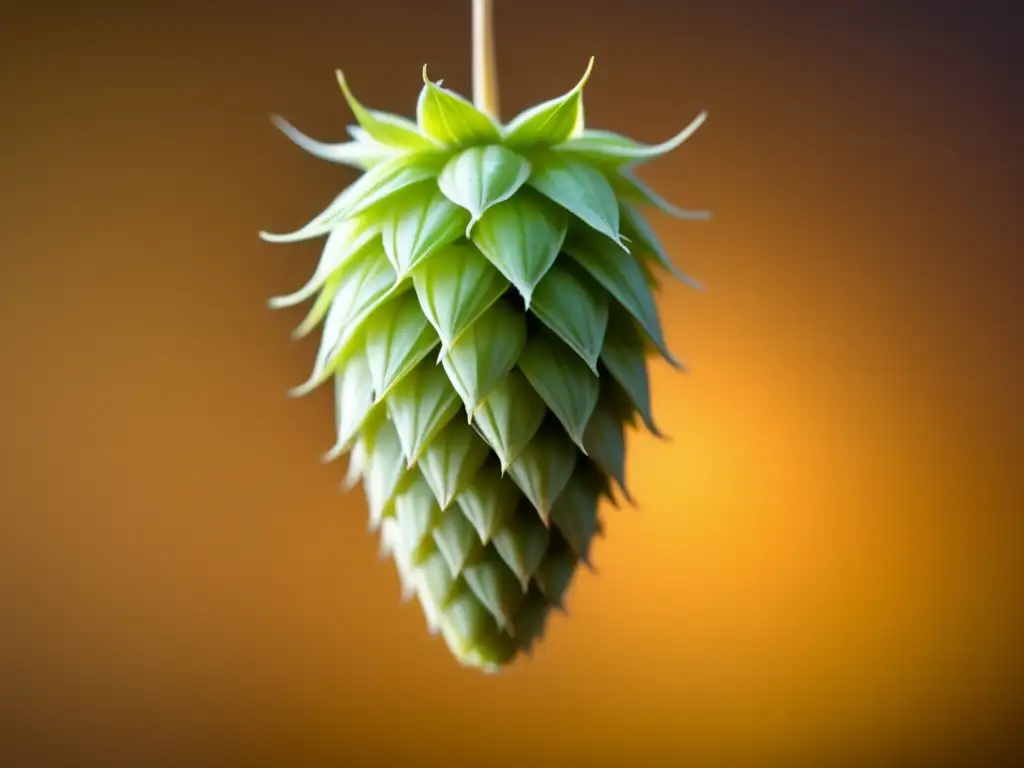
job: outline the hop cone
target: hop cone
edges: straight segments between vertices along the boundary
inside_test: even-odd
[[[574,89],[499,125],[462,97],[429,80],[425,68],[415,121],[361,106],[339,72],[340,87],[358,123],[345,144],[322,144],[278,118],[276,123],[296,144],[317,157],[365,171],[308,225],[289,235],[262,235],[269,241],[290,242],[327,236],[320,262],[309,282],[294,294],[271,301],[276,308],[315,299],[297,335],[324,325],[312,377],[294,392],[301,394],[331,380],[336,394],[337,443],[327,457],[349,456],[347,488],[362,480],[373,528],[396,564],[407,596],[416,595],[432,632],[439,632],[460,663],[492,671],[532,647],[581,563],[586,565],[602,498],[614,501],[615,486],[624,497],[625,428],[640,421],[654,433],[646,364],[652,351],[679,366],[665,345],[652,293],[657,265],[677,273],[636,207],[648,203],[685,217],[630,174],[632,167],[676,148],[702,123],[703,113],[683,132],[662,145],[646,146],[614,133],[583,128],[582,92],[594,60]]]

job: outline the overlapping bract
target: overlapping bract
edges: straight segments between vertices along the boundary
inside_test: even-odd
[[[311,280],[296,293],[271,301],[276,308],[315,299],[297,335],[324,325],[312,375],[298,395],[333,379],[337,409],[337,443],[327,456],[349,455],[348,488],[362,481],[373,526],[397,564],[406,592],[418,597],[432,631],[439,631],[461,663],[492,670],[531,648],[600,529],[599,504],[625,488],[625,428],[641,421],[654,434],[646,361],[652,350],[679,367],[665,344],[652,292],[656,267],[682,278],[637,209],[645,203],[677,215],[695,217],[664,202],[630,173],[635,165],[674,150],[703,122],[703,114],[674,139],[653,147],[583,125],[582,94],[590,67],[575,88],[500,125],[462,97],[425,78],[415,121],[368,109],[356,100],[340,72],[339,82],[357,122],[347,143],[324,145],[277,118],[277,125],[299,146],[319,158],[356,167],[365,172],[309,224],[289,235],[263,235],[268,241],[289,242],[326,236],[322,258]]]

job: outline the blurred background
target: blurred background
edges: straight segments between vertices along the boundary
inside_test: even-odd
[[[255,234],[304,224],[354,175],[303,155],[269,125],[275,111],[315,137],[340,141],[350,119],[332,72],[342,66],[356,94],[370,106],[412,115],[423,63],[450,88],[470,93],[470,2],[183,2],[28,6],[5,11],[0,70],[0,309],[4,374],[0,386],[0,754],[5,765],[378,765],[413,759],[424,765],[991,765],[1009,758],[1024,681],[1021,353],[1021,25],[1014,4],[843,0],[820,3],[495,0],[503,117],[571,88],[592,54],[597,57],[586,95],[588,124],[652,141],[668,138],[706,108],[710,119],[692,140],[641,175],[679,205],[714,210],[710,224],[651,218],[680,265],[709,286],[703,294],[668,284],[660,299],[668,340],[693,370],[684,377],[658,363],[652,376],[657,420],[673,442],[633,435],[628,472],[640,509],[609,512],[593,575],[582,575],[535,657],[494,678],[459,669],[413,605],[401,605],[393,565],[379,560],[360,493],[340,494],[344,463],[323,467],[317,457],[334,441],[329,390],[296,402],[284,394],[308,375],[316,343],[288,339],[303,311],[270,313],[265,299],[301,285],[319,255],[318,244],[267,246]]]

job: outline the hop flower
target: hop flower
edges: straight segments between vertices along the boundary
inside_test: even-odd
[[[272,242],[293,242],[326,236],[322,257],[310,281],[295,293],[272,300],[274,308],[314,301],[297,335],[324,325],[312,375],[296,395],[333,380],[338,440],[328,457],[349,456],[347,487],[363,484],[372,526],[396,564],[406,595],[417,597],[432,632],[439,632],[461,664],[493,671],[533,646],[580,564],[588,565],[591,540],[600,531],[599,506],[618,492],[629,499],[624,476],[626,427],[642,424],[658,435],[651,411],[646,358],[653,352],[680,368],[665,343],[652,291],[659,267],[683,280],[637,207],[650,204],[677,216],[698,217],[669,205],[633,175],[633,167],[677,148],[703,123],[703,113],[673,139],[653,146],[584,126],[582,96],[594,59],[575,88],[501,125],[464,98],[424,76],[414,121],[362,106],[338,72],[339,85],[359,125],[350,128],[351,141],[329,145],[312,139],[278,117],[274,121],[293,142],[316,157],[365,172],[310,223],[292,234],[262,236]]]

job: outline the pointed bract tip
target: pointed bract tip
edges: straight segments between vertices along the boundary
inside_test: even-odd
[[[673,149],[681,144],[701,127],[707,119],[708,115],[707,110],[700,112],[679,134],[670,141],[673,145]]]
[[[343,93],[343,95],[347,102],[351,103],[354,99],[342,69],[335,69],[335,75],[339,86]]]
[[[344,97],[357,121],[360,121],[359,113],[364,109],[355,97],[351,90],[341,69],[336,69],[335,74]]]
[[[284,295],[269,298],[266,303],[269,308],[274,310],[292,307],[301,302],[301,299],[297,299],[291,295]]]
[[[670,204],[669,213],[676,218],[681,220],[698,221],[707,221],[712,219],[714,214],[709,210],[690,210],[677,207]]]
[[[685,127],[674,136],[658,144],[648,147],[648,150],[653,152],[659,155],[666,154],[675,150],[691,137],[703,124],[706,120],[707,116],[707,111],[702,111]],[[638,162],[642,162],[645,160],[638,158]],[[646,160],[652,159],[649,156]]]
[[[299,398],[307,395],[319,386],[321,382],[318,379],[314,378],[288,390],[288,396],[292,398]]]
[[[292,243],[301,241],[313,237],[308,233],[313,229],[311,225],[307,225],[300,229],[290,233],[274,233],[266,231],[259,231],[259,238],[265,242],[278,244],[279,243]]]
[[[422,78],[425,85],[433,85],[429,78],[428,73],[428,66],[425,62],[422,69]]]
[[[631,509],[638,509],[639,505],[636,499],[624,485],[620,485],[620,492],[623,498]]]
[[[670,366],[679,371],[685,373],[689,372],[688,368],[684,361],[681,360],[666,349],[663,356]]]
[[[321,463],[326,464],[331,463],[341,457],[341,455],[345,452],[344,447],[344,443],[340,442],[319,456]]]
[[[587,67],[581,79],[576,88],[580,91],[585,86],[591,75],[595,61],[595,56],[590,56]]]

